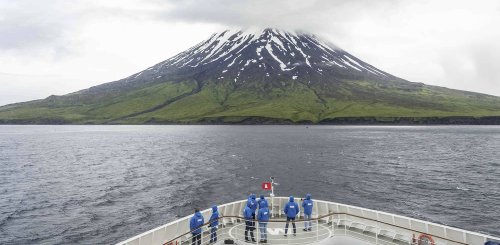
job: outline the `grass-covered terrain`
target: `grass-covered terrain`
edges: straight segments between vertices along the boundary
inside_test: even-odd
[[[58,123],[81,124],[135,124],[158,123],[322,123],[341,121],[395,122],[402,118],[410,118],[410,121],[421,122],[430,117],[433,122],[452,117],[469,117],[473,118],[492,117],[500,117],[500,98],[483,94],[473,93],[420,84],[410,88],[403,88],[397,84],[371,82],[367,81],[335,81],[331,86],[313,85],[294,80],[276,82],[269,84],[258,82],[235,86],[231,80],[217,82],[209,81],[202,83],[193,80],[178,82],[165,81],[122,91],[106,91],[106,93],[84,91],[61,96],[51,96],[46,99],[9,105],[0,107],[0,123]]]

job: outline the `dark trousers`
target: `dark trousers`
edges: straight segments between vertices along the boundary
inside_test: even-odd
[[[287,234],[288,230],[289,223],[291,220],[293,228],[293,232],[295,235],[296,231],[295,217],[289,218],[291,217],[287,217],[287,220],[285,228],[285,234]]]
[[[245,221],[245,240],[249,240],[248,237],[248,233],[250,233],[251,239],[252,241],[256,240],[254,239],[254,235],[253,231],[255,228],[254,222],[252,221]]]
[[[210,238],[210,243],[214,243],[217,242],[217,227],[213,226],[215,227],[211,227],[210,234],[211,235]]]
[[[201,245],[201,235],[202,237],[201,233],[197,234],[192,234],[192,245],[195,245],[197,242],[197,245]]]

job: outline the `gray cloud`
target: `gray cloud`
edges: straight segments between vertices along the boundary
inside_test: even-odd
[[[18,1],[2,2],[0,10],[0,50],[9,51],[22,51],[20,50],[32,51],[42,49],[58,52],[64,50],[66,38],[65,33],[72,24],[71,14],[64,11],[66,3],[55,1],[49,2],[20,0]]]
[[[79,41],[74,37],[85,23],[93,19],[114,19],[118,17],[133,18],[131,19],[150,18],[156,14],[155,11],[142,9],[127,8],[119,6],[108,6],[101,4],[97,1],[81,0],[66,1],[64,0],[50,0],[46,1],[32,0],[27,0],[5,1],[0,0],[0,51],[5,51],[24,53],[29,53],[35,55],[40,52],[43,53],[51,53],[57,56],[59,55],[77,52],[73,46],[79,45]]]
[[[481,92],[500,95],[499,91],[500,85],[500,73],[499,69],[500,59],[500,45],[483,42],[479,42],[464,46],[461,50],[461,52],[449,51],[441,55],[440,64],[445,74],[445,78],[450,82],[452,82],[458,86],[471,90],[475,90],[482,89]]]
[[[390,73],[412,81],[491,94],[500,95],[500,41],[500,0],[483,0],[479,2],[464,0],[306,0],[123,0],[109,1],[87,0],[18,0],[14,1],[0,0],[0,61],[3,65],[0,72],[13,73],[23,73],[26,65],[30,62],[33,74],[43,74],[47,68],[53,73],[66,72],[65,77],[84,77],[93,84],[72,80],[75,84],[68,87],[81,89],[107,79],[103,75],[117,80],[116,70],[128,70],[132,73],[168,57],[173,53],[183,51],[188,43],[201,41],[201,35],[217,28],[273,27],[291,30],[299,30],[318,34],[362,59]],[[27,71],[28,77],[12,80],[11,76],[0,76],[0,83],[9,83],[13,90],[15,86],[27,86],[33,80]],[[49,88],[68,81],[62,78],[39,79],[48,85],[44,87],[46,95],[53,94]],[[131,68],[125,65],[132,49],[135,53],[131,59],[141,56],[141,62]],[[106,62],[115,64],[114,70],[103,70],[103,52],[109,51]],[[145,42],[162,37],[163,43]],[[81,72],[81,67],[88,67],[88,72]],[[92,61],[97,59],[102,63]]]
[[[206,1],[194,0],[188,0],[178,1],[172,0],[171,2],[171,8],[164,11],[161,17],[169,21],[178,21],[212,23],[235,27],[259,27],[261,28],[272,27],[294,30],[298,30],[314,32],[322,31],[321,32],[334,30],[344,32],[348,27],[350,22],[355,21],[361,18],[374,17],[381,17],[389,12],[396,11],[401,1],[391,0],[380,0],[376,1],[366,0],[352,0],[348,1],[334,0],[312,0],[308,1],[298,0],[277,1],[263,0],[242,1],[226,0],[210,0]]]

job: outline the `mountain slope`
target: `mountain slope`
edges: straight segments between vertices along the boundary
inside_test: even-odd
[[[471,121],[465,117],[483,117],[500,116],[500,98],[493,96],[413,83],[394,76],[366,63],[343,50],[328,43],[313,35],[280,31],[273,29],[255,31],[225,31],[214,35],[190,49],[152,67],[123,79],[62,96],[51,96],[46,99],[9,105],[0,107],[0,123],[93,123],[116,124],[169,123],[222,123],[309,122],[316,123],[365,121],[369,122],[399,120],[419,122],[425,121],[436,122],[452,118]]]

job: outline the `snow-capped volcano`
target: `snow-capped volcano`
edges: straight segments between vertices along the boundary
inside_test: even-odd
[[[278,77],[307,81],[307,83],[313,83],[326,77],[349,78],[367,78],[379,80],[393,79],[394,77],[366,63],[343,50],[311,34],[290,32],[270,28],[256,31],[227,30],[213,34],[210,38],[179,54],[130,77],[126,78],[127,82],[131,82],[135,80],[155,80],[170,77],[185,78],[193,75],[203,80],[231,80],[235,83],[243,83],[249,80],[266,80]]]
[[[407,81],[384,72],[366,63],[343,50],[311,34],[283,31],[269,28],[257,31],[235,31],[229,30],[214,34],[208,39],[173,57],[126,78],[61,96],[50,96],[45,99],[0,107],[0,123],[71,123],[86,124],[201,123],[373,123],[421,123],[425,121],[432,123],[456,123],[456,116],[500,116],[500,98],[496,97],[426,85]],[[484,119],[481,123],[496,123],[499,119]],[[476,119],[462,118],[460,122],[475,122]]]

